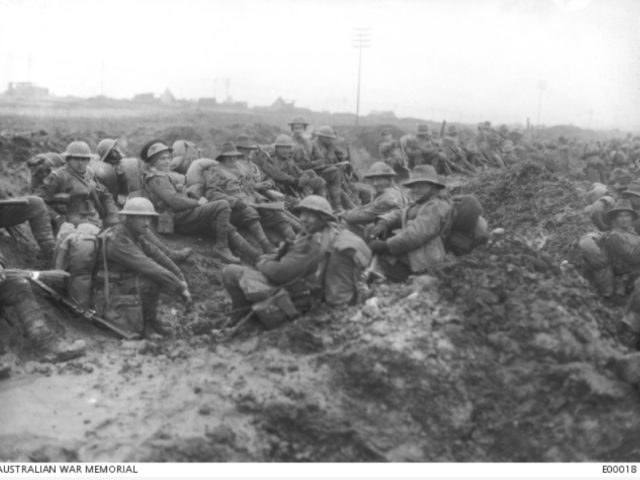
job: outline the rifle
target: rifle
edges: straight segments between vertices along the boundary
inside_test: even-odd
[[[4,199],[0,200],[0,206],[7,205],[5,206],[18,205],[27,205],[29,204],[29,200],[25,198],[18,198],[16,199]]]
[[[36,285],[46,292],[51,299],[58,303],[63,305],[76,314],[91,322],[106,328],[117,334],[127,340],[136,340],[140,338],[139,334],[126,331],[118,327],[98,316],[94,310],[86,309],[82,308],[74,302],[66,298],[44,283],[38,277],[39,272],[27,272],[30,274],[25,276],[30,282]]]

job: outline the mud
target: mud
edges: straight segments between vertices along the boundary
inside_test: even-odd
[[[10,378],[0,381],[0,459],[30,461],[483,461],[639,461],[640,412],[638,360],[621,341],[620,308],[601,303],[580,275],[575,239],[592,228],[583,216],[585,185],[557,174],[536,162],[504,172],[486,171],[471,180],[455,179],[457,193],[474,193],[480,198],[491,227],[505,227],[505,237],[464,257],[451,260],[430,275],[419,276],[399,285],[377,284],[366,306],[334,309],[322,305],[311,314],[277,330],[266,331],[254,323],[233,340],[225,340],[217,331],[230,307],[220,282],[220,264],[208,255],[213,243],[207,236],[165,238],[172,247],[190,246],[196,253],[181,265],[194,296],[195,308],[188,313],[174,297],[162,295],[160,315],[173,326],[174,336],[134,342],[122,341],[40,300],[60,335],[70,339],[83,338],[90,344],[85,357],[58,365],[38,364],[34,360],[10,311],[0,324],[6,359],[13,367]],[[14,267],[38,268],[34,247],[0,235],[0,247]],[[3,170],[19,176],[22,167],[2,159]],[[30,137],[24,156],[43,146]]]

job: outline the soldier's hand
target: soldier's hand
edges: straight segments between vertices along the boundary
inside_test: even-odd
[[[115,226],[119,224],[120,223],[118,217],[107,217],[107,220],[106,218],[105,223],[107,228]]]
[[[198,203],[199,205],[203,205],[207,203],[208,201],[206,197],[200,197],[202,198],[198,199]]]
[[[380,240],[374,240],[368,244],[369,247],[373,253],[385,254],[389,254],[390,252],[386,241]]]
[[[192,303],[192,298],[190,292],[185,288],[180,294],[185,304],[189,304]]]
[[[238,209],[239,210],[243,210],[249,207],[249,205],[242,199],[237,199],[234,205],[234,207]]]
[[[388,225],[386,221],[382,220],[379,220],[374,227],[371,232],[371,238],[377,239],[382,238],[386,238],[388,229]]]

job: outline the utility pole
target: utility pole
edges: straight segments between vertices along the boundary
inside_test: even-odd
[[[356,125],[360,124],[359,123],[360,89],[361,77],[362,49],[371,47],[371,28],[353,28],[352,47],[354,48],[358,48],[359,52],[358,75],[357,96],[356,119]]]
[[[539,104],[537,120],[537,132],[539,135],[541,108],[543,91],[545,90],[547,86],[545,81],[540,80],[538,83],[538,88],[540,91],[539,100]]]

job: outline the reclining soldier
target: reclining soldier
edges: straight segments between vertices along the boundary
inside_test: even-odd
[[[220,199],[228,201],[232,209],[231,218],[231,223],[237,227],[245,226],[257,241],[264,253],[269,254],[278,252],[276,247],[271,244],[265,234],[263,228],[271,228],[286,239],[292,240],[295,235],[283,212],[266,208],[267,200],[255,192],[246,176],[238,166],[237,159],[244,155],[237,151],[232,142],[226,142],[222,147],[220,155],[216,159],[219,163],[219,167],[209,170],[205,190],[205,196],[210,201],[215,201]],[[261,203],[265,208],[260,208]]]
[[[0,303],[1,307],[12,306],[24,330],[26,337],[34,351],[37,359],[43,362],[56,362],[65,361],[83,354],[86,346],[85,342],[81,340],[71,343],[58,339],[50,325],[40,309],[32,291],[30,282],[26,278],[12,277],[8,278],[5,271],[6,260],[0,251]]]
[[[146,144],[141,153],[141,157],[148,165],[148,169],[144,176],[144,188],[156,211],[167,218],[168,223],[173,225],[178,232],[188,234],[214,230],[215,234],[215,245],[211,252],[227,263],[239,263],[240,259],[234,256],[229,249],[229,243],[242,252],[252,252],[252,258],[256,259],[258,254],[255,250],[230,224],[231,208],[228,201],[220,200],[209,202],[203,197],[198,200],[188,197],[185,185],[179,185],[174,176],[169,171],[169,166],[171,159],[171,149],[160,141],[155,140]]]
[[[80,140],[70,143],[63,155],[66,161],[66,166],[52,172],[36,191],[36,195],[42,198],[51,210],[59,214],[54,220],[60,226],[56,245],[58,249],[54,267],[68,271],[71,275],[67,282],[67,291],[70,299],[83,308],[88,308],[90,299],[91,278],[95,263],[96,236],[101,230],[103,226],[108,227],[118,224],[118,212],[111,195],[104,186],[94,180],[93,172],[87,167],[93,155],[88,145]]]
[[[251,307],[252,302],[247,296],[245,278],[273,287],[284,286],[298,308],[304,311],[309,308],[317,297],[319,284],[318,271],[325,254],[337,234],[330,223],[337,221],[326,198],[312,195],[302,200],[296,208],[301,212],[300,217],[304,230],[287,249],[283,249],[276,255],[262,256],[257,265],[257,270],[247,267],[228,265],[222,271],[223,286],[231,298],[233,310],[238,310]]]
[[[261,149],[256,157],[257,164],[275,183],[277,188],[285,195],[287,204],[294,205],[298,204],[302,198],[312,194],[319,196],[326,197],[326,184],[325,180],[316,175],[313,170],[303,171],[294,161],[292,157],[293,142],[287,135],[281,134],[276,137],[274,144],[274,154],[270,155]]]
[[[179,268],[165,255],[146,239],[146,235],[149,230],[152,219],[158,216],[149,200],[139,197],[128,200],[120,214],[125,217],[124,223],[109,229],[100,235],[101,239],[97,262],[97,279],[94,298],[103,299],[96,301],[95,307],[99,314],[104,315],[106,308],[105,295],[101,295],[105,278],[109,278],[109,297],[128,295],[137,296],[142,307],[142,319],[136,312],[122,315],[124,325],[119,325],[133,331],[143,331],[147,337],[154,332],[164,336],[170,332],[170,327],[164,324],[158,319],[157,310],[160,288],[178,294],[186,304],[191,303],[191,296],[185,279]],[[106,263],[108,275],[104,272]]]
[[[377,218],[388,212],[404,207],[407,202],[406,197],[394,183],[394,179],[397,175],[394,170],[390,166],[383,162],[376,162],[369,169],[367,173],[364,177],[370,179],[375,190],[375,196],[372,202],[341,213],[340,217],[346,224],[348,229],[357,234],[362,238],[365,238],[365,228],[375,222]]]
[[[437,266],[444,258],[446,254],[443,243],[449,234],[452,222],[452,203],[443,191],[446,187],[439,178],[434,168],[430,165],[420,165],[411,172],[411,177],[403,185],[411,188],[411,195],[413,202],[401,210],[397,210],[381,215],[371,233],[372,238],[378,238],[370,242],[369,246],[374,254],[379,254],[380,266],[385,275],[392,281],[404,281],[412,274],[422,273]],[[394,230],[400,228],[401,232],[389,237]]]

